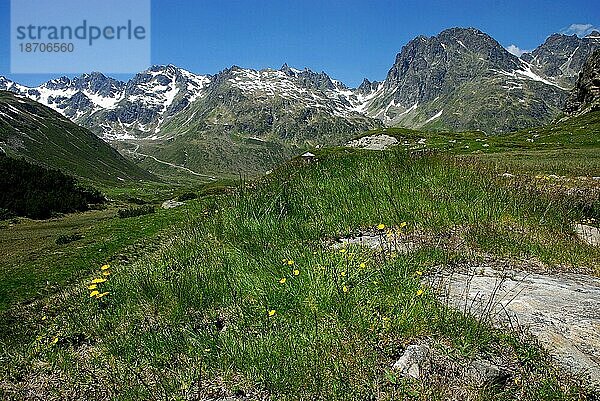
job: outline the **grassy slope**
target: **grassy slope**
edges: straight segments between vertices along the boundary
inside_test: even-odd
[[[188,213],[196,213],[195,201],[191,201],[184,207],[168,210],[157,209],[155,214],[125,219],[118,219],[116,205],[112,205],[107,209],[71,214],[58,218],[42,221],[19,219],[16,224],[8,221],[0,222],[0,246],[3,250],[3,257],[0,261],[0,312],[20,304],[55,295],[78,279],[87,275],[93,270],[97,261],[127,260],[143,254],[146,246],[155,246],[154,242],[168,227],[172,229],[188,217]],[[81,234],[83,239],[63,245],[56,244],[56,239],[61,235],[72,235]]]
[[[98,182],[115,183],[120,182],[119,178],[126,181],[153,180],[153,176],[119,154],[116,150],[89,131],[76,125],[55,111],[34,101],[16,96],[10,92],[0,91],[0,145],[7,154],[14,157],[22,156],[32,162],[59,169],[68,174]]]
[[[406,148],[422,148],[443,150],[455,154],[481,154],[483,159],[510,162],[510,158],[522,156],[521,160],[525,161],[524,169],[535,169],[536,158],[541,157],[539,167],[555,155],[563,155],[555,167],[564,172],[570,172],[569,165],[573,168],[582,167],[571,171],[575,175],[600,175],[600,162],[597,150],[600,146],[600,112],[593,112],[554,124],[533,129],[527,129],[504,135],[486,135],[482,132],[468,132],[450,133],[418,131],[400,128],[389,128],[369,131],[360,136],[366,136],[380,133],[396,137]],[[570,164],[568,154],[574,155],[581,154],[579,161],[584,162],[582,165],[574,161]],[[424,138],[425,144],[417,143]],[[511,164],[518,167],[520,162]],[[561,161],[568,162],[566,167]]]
[[[204,199],[197,204],[202,210],[169,246],[130,266],[116,265],[108,281],[100,286],[110,294],[100,301],[89,297],[84,281],[66,297],[47,299],[33,316],[21,315],[28,324],[24,343],[4,338],[0,385],[5,398],[24,398],[29,390],[58,397],[119,399],[208,397],[235,391],[252,395],[269,394],[275,399],[394,399],[443,399],[458,390],[483,399],[572,399],[583,394],[576,384],[560,377],[535,346],[471,320],[440,305],[429,292],[419,295],[419,272],[446,263],[471,260],[473,249],[498,255],[537,258],[551,264],[568,262],[576,266],[590,266],[600,260],[599,250],[577,243],[568,223],[588,216],[568,199],[558,199],[497,179],[497,172],[438,156],[409,156],[401,152],[375,153],[345,150],[319,153],[319,162],[308,165],[289,163],[268,177],[225,197]],[[513,379],[502,389],[473,389],[460,378],[430,378],[422,382],[404,381],[388,370],[405,344],[427,336],[458,362],[482,353],[507,358],[516,366]],[[402,234],[459,232],[469,246],[469,251],[432,244],[409,256],[373,252],[353,247],[342,253],[329,248],[323,241],[383,223],[394,227],[404,220],[409,224]],[[97,257],[96,267],[105,261]]]

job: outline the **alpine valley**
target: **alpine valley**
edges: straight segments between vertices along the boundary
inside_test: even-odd
[[[510,53],[489,35],[472,28],[451,28],[433,37],[419,36],[404,46],[382,82],[365,80],[358,88],[352,89],[323,73],[297,69],[284,65],[279,69],[252,70],[233,66],[214,75],[198,75],[172,65],[153,66],[125,83],[96,72],[73,78],[62,77],[48,81],[37,87],[27,87],[0,76],[0,88],[28,98],[54,109],[75,123],[88,129],[146,169],[160,176],[192,175],[203,179],[264,172],[279,162],[306,148],[343,144],[363,131],[388,126],[434,131],[480,131],[492,135],[549,123],[559,115],[585,61],[600,44],[600,33],[595,31],[585,37],[554,34],[532,52],[518,57]],[[4,141],[0,146],[10,153],[27,155],[23,147]]]

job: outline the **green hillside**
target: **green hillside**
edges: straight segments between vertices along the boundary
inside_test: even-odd
[[[98,182],[113,183],[125,181],[152,180],[153,176],[119,154],[116,150],[89,131],[76,125],[58,113],[49,108],[31,100],[16,96],[10,92],[0,91],[0,148],[9,156],[23,157],[32,162],[60,170],[68,174]]]

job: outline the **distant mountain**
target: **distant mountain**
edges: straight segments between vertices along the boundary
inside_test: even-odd
[[[565,106],[565,113],[572,115],[583,114],[591,111],[600,110],[600,49],[597,49],[586,61],[578,78],[576,85],[571,94]]]
[[[581,38],[576,35],[569,36],[560,34],[554,34],[547,38],[545,42],[537,48],[531,53],[526,53],[521,56],[522,59],[530,64],[533,71],[537,74],[541,75],[563,87],[569,88],[574,86],[579,73],[582,69],[585,62],[593,52],[596,49],[600,47],[600,32],[594,31],[585,37]]]
[[[136,75],[127,83],[116,81],[99,73],[86,74],[73,79],[65,77],[47,82],[36,88],[29,88],[0,77],[0,89],[5,89],[47,104],[75,122],[89,129],[153,171],[187,172],[198,176],[264,172],[274,165],[307,146],[339,144],[365,130],[381,126],[381,121],[363,115],[349,98],[356,98],[351,89],[323,73],[295,69],[285,65],[279,70],[266,69],[259,71],[234,66],[214,75],[197,75],[172,65],[153,67]]]
[[[78,124],[86,127],[153,171],[185,172],[201,176],[260,172],[297,151],[312,146],[341,144],[358,133],[384,125],[433,130],[480,130],[490,133],[503,133],[526,127],[546,124],[559,115],[585,61],[600,44],[600,34],[596,31],[584,38],[554,34],[534,51],[519,58],[511,54],[490,36],[474,28],[450,28],[432,37],[419,36],[402,47],[385,79],[381,82],[365,79],[358,88],[351,88],[321,72],[295,69],[285,64],[278,70],[266,69],[260,71],[233,66],[213,75],[198,75],[172,65],[154,66],[136,75],[125,83],[97,72],[70,79],[65,77],[49,81],[35,88],[26,87],[0,77],[0,88],[28,97],[51,107]]]
[[[39,103],[6,91],[0,91],[0,152],[15,157],[23,157],[32,162],[50,168],[58,169],[72,175],[96,181],[110,182],[155,179],[153,176],[122,156],[108,144],[86,129],[78,126],[71,121],[55,111]]]
[[[402,48],[383,83],[361,93],[365,100],[363,108],[368,116],[379,118],[387,125],[426,129],[459,130],[481,130],[493,133],[499,133],[549,122],[560,112],[574,78],[579,70],[580,58],[590,54],[600,43],[594,36],[582,39],[563,35],[554,35],[530,55],[525,54],[522,60],[511,54],[490,36],[476,29],[451,28],[433,37],[417,37]],[[571,61],[557,65],[568,52]],[[571,49],[575,42],[580,44],[579,48]]]

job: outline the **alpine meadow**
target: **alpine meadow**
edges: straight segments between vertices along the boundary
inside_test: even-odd
[[[351,1],[345,6],[323,3],[317,16],[304,4],[294,18],[315,22],[302,33],[278,4],[266,8],[262,1],[239,4],[169,4],[152,1],[152,32],[130,19],[152,41],[153,60],[187,60],[181,51],[215,62],[247,43],[268,43],[273,54],[289,49],[307,58],[299,39],[319,55],[318,35],[335,34],[343,25],[356,45],[356,70],[370,67],[358,37],[363,28],[345,23],[370,12],[384,19],[387,7],[398,23],[373,26],[367,38],[383,48],[392,41],[399,50],[382,80],[365,79],[356,87],[305,67],[255,68],[234,65],[217,72],[200,74],[167,62],[127,76],[91,70],[79,75],[55,76],[41,83],[35,75],[3,73],[0,83],[0,400],[598,400],[600,396],[600,32],[591,24],[573,24],[527,50],[501,43],[482,30],[492,23],[461,0],[448,16],[436,9],[422,29],[438,33],[399,43],[380,32],[408,30],[410,18],[419,19],[411,2],[401,14],[397,5]],[[174,13],[205,38],[182,36],[177,46],[159,37],[179,28],[157,10]],[[205,26],[194,20],[200,11],[220,16],[234,8],[230,33],[213,37],[218,19]],[[546,10],[526,28],[506,18],[506,35],[542,27],[557,16]],[[258,47],[239,52],[240,62],[251,65],[265,53]],[[559,5],[564,19],[588,3]],[[483,28],[444,27],[467,19]],[[325,62],[342,50],[335,46],[320,56]],[[231,48],[218,48],[219,40],[230,40]],[[325,28],[316,23],[324,18],[332,25]]]

